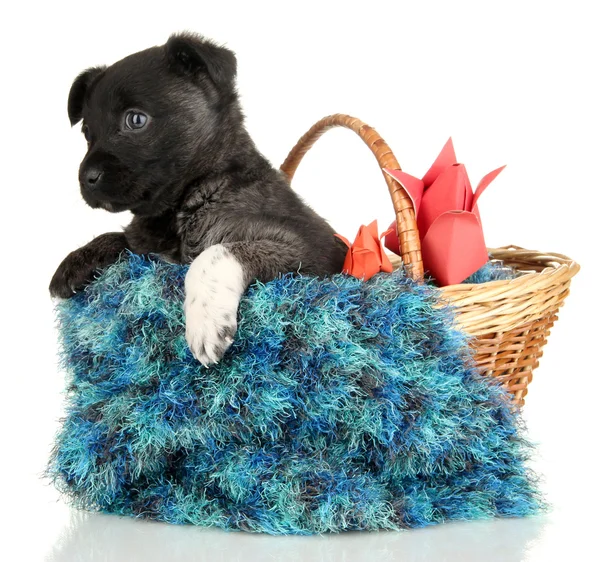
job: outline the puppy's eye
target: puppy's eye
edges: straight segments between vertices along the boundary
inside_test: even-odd
[[[82,128],[82,133],[83,133],[86,140],[89,144],[91,141],[91,133],[87,125],[83,125]]]
[[[148,120],[147,115],[141,112],[135,111],[129,111],[125,117],[125,125],[127,129],[134,130],[138,130],[143,128],[146,124]]]

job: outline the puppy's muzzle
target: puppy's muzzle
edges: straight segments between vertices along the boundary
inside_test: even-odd
[[[80,178],[81,183],[83,183],[88,190],[94,190],[99,184],[101,180],[103,173],[99,168],[94,166],[90,166],[85,171],[82,178]]]

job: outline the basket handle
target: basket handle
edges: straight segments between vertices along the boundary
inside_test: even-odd
[[[353,130],[364,141],[374,154],[381,169],[385,168],[400,170],[400,166],[388,145],[374,129],[358,119],[344,114],[334,114],[320,120],[314,125],[300,139],[291,151],[280,168],[290,181],[304,155],[323,134],[330,129],[340,126]],[[395,212],[401,257],[409,275],[414,279],[423,279],[423,267],[420,242],[412,201],[402,186],[384,172],[383,173],[392,201]]]

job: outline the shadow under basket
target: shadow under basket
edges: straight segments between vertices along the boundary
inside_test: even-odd
[[[515,279],[494,281],[478,284],[460,284],[440,288],[443,299],[454,307],[459,327],[473,337],[474,357],[481,374],[496,378],[514,397],[514,401],[519,407],[524,404],[533,370],[538,367],[543,347],[569,290],[571,279],[579,270],[579,264],[562,254],[531,251],[516,246],[488,249],[492,259],[500,260],[517,271],[519,275]],[[302,158],[322,134],[331,128],[344,127],[356,132],[375,155],[380,168],[400,170],[398,162],[387,144],[376,131],[357,118],[336,114],[320,120],[301,138],[289,154],[281,168],[285,175],[291,180]],[[401,257],[390,256],[394,267],[405,265],[407,273],[415,279],[424,279],[419,235],[412,202],[402,186],[383,172],[395,212]]]

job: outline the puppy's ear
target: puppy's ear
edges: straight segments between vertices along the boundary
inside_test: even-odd
[[[237,64],[234,53],[228,49],[198,35],[187,33],[179,33],[171,36],[165,46],[169,64],[174,70],[189,76],[194,77],[202,73],[208,74],[216,86],[221,89],[233,87],[236,74]]]
[[[80,73],[74,81],[71,87],[68,99],[68,114],[72,126],[81,120],[85,95],[91,85],[105,70],[106,66],[90,68]]]

